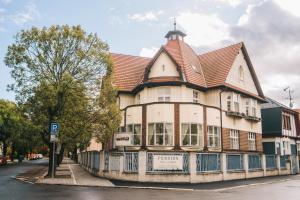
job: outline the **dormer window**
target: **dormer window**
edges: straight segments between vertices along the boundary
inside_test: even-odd
[[[239,79],[240,81],[244,81],[244,71],[243,66],[240,66],[239,69]]]

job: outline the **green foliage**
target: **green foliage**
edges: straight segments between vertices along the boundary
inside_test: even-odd
[[[105,77],[104,77],[102,81],[102,85],[100,94],[98,98],[97,105],[98,110],[95,112],[94,121],[95,135],[98,140],[105,144],[106,144],[111,137],[117,130],[121,121],[121,117],[119,107],[117,103],[117,91],[113,84],[114,80],[113,77],[114,71],[113,64],[110,57],[108,57],[107,73]]]
[[[100,141],[107,141],[110,136],[117,130],[120,122],[120,117],[119,108],[116,103],[117,92],[113,86],[113,66],[109,54],[107,44],[103,43],[95,34],[88,34],[78,26],[65,26],[52,26],[48,28],[24,30],[17,34],[15,43],[9,46],[5,59],[5,63],[11,70],[11,75],[15,80],[15,84],[9,86],[9,89],[15,91],[17,95],[17,101],[23,105],[24,111],[29,117],[33,125],[35,132],[38,132],[44,143],[51,147],[49,140],[50,136],[49,131],[50,123],[55,121],[60,123],[59,141],[62,145],[70,150],[79,146],[84,147],[88,144],[94,132]],[[100,96],[100,81],[102,79],[102,88]]]

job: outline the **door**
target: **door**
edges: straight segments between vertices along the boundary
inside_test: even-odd
[[[292,169],[291,173],[293,174],[297,174],[298,172],[298,168],[297,157],[295,156],[290,156],[291,158],[291,171]]]

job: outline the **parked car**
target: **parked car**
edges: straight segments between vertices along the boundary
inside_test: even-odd
[[[7,163],[7,158],[2,156],[0,156],[0,167],[2,165],[6,165]]]

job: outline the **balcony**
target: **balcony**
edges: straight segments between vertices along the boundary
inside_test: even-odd
[[[243,118],[244,116],[244,114],[239,112],[232,111],[228,111],[225,113],[229,116],[240,118]]]
[[[261,120],[259,117],[253,116],[245,116],[245,119],[248,120],[258,122]]]

